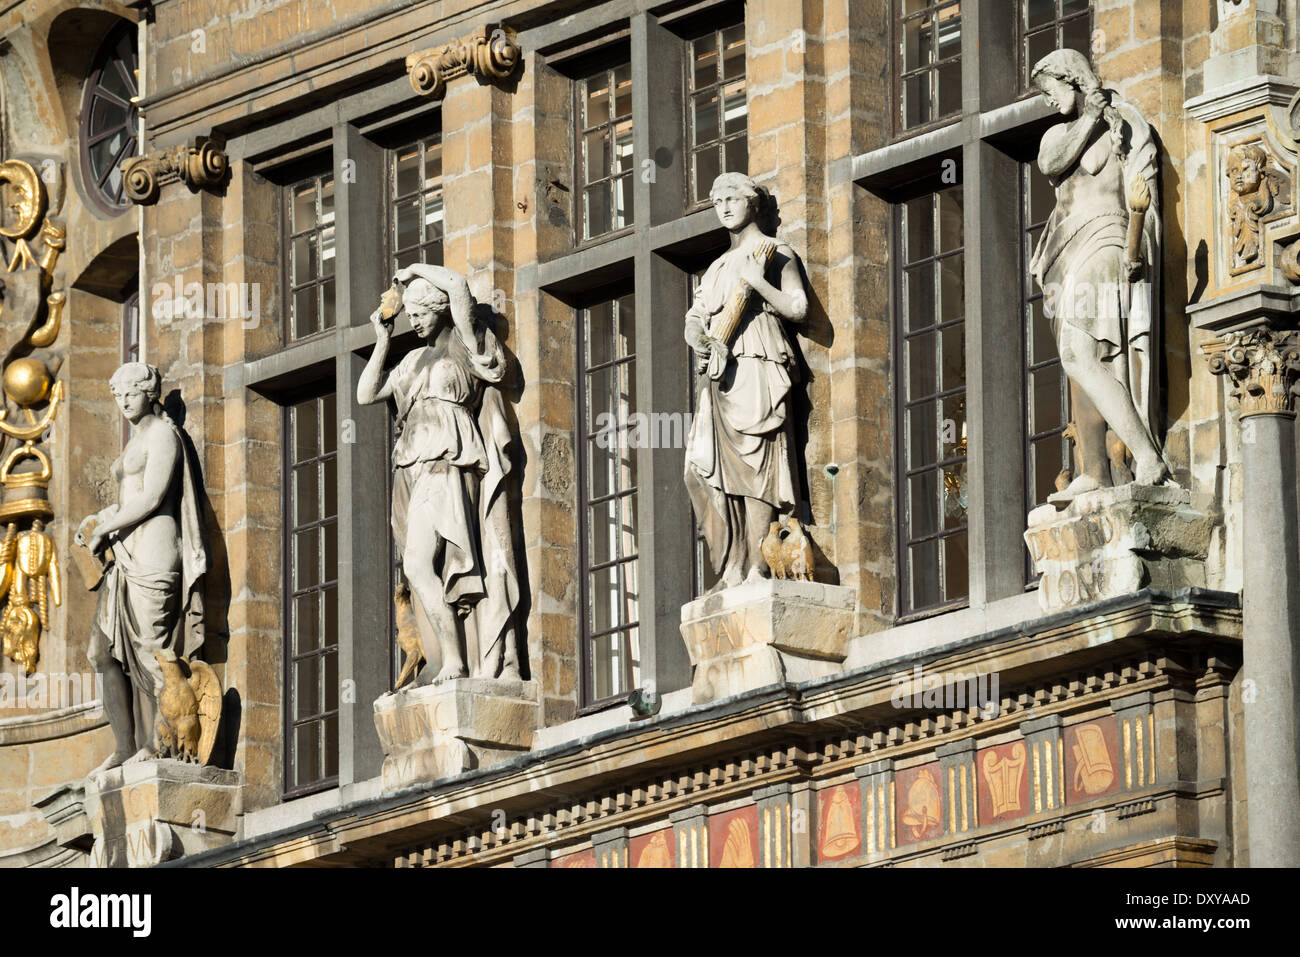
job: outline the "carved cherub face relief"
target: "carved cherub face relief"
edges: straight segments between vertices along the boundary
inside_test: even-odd
[[[1230,155],[1226,171],[1232,188],[1239,196],[1248,196],[1257,192],[1262,185],[1267,159],[1257,147],[1248,147],[1244,149],[1234,149]]]

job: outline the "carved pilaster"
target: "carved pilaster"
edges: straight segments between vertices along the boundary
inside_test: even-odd
[[[1295,416],[1295,390],[1300,371],[1300,333],[1294,330],[1253,329],[1228,334],[1201,347],[1209,359],[1210,370],[1213,374],[1230,376],[1234,386],[1231,394],[1238,401],[1240,419],[1258,415],[1281,415],[1291,417]]]
[[[513,32],[496,25],[489,25],[477,33],[455,42],[410,54],[405,61],[411,85],[417,94],[436,100],[443,99],[448,81],[461,76],[473,75],[483,82],[502,82],[512,76],[521,61],[522,52],[515,40]]]
[[[201,189],[213,189],[223,185],[229,170],[229,160],[221,145],[208,137],[197,137],[192,144],[167,148],[125,160],[121,165],[126,194],[131,201],[140,205],[152,205],[158,200],[162,187],[177,182],[183,183],[196,193]]]

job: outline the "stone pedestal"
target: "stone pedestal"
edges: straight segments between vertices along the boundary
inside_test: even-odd
[[[84,804],[93,837],[90,865],[98,867],[149,867],[168,860],[222,846],[233,839],[237,825],[242,777],[239,772],[195,765],[169,759],[161,759],[128,764],[86,779]]]
[[[1176,487],[1129,485],[1081,494],[1062,510],[1050,504],[1032,510],[1024,537],[1041,578],[1038,593],[1041,608],[1048,613],[1127,594],[1149,587],[1166,590],[1206,586],[1205,564],[1215,520],[1208,508],[1193,506],[1191,492]]]
[[[853,630],[857,594],[854,588],[791,580],[768,579],[753,581],[704,597],[682,606],[680,627],[694,670],[693,701],[698,704],[716,700],[775,683],[803,681],[836,673],[841,669]]]
[[[385,758],[382,769],[382,783],[386,792],[422,782],[447,778],[475,768],[490,766],[530,750],[540,719],[537,683],[476,678],[464,678],[429,686],[386,693],[374,702],[374,720]]]

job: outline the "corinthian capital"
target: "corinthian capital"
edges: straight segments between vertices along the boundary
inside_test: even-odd
[[[502,81],[511,76],[520,62],[522,51],[515,41],[513,33],[501,27],[489,26],[463,40],[410,54],[405,60],[412,88],[419,94],[439,101],[445,94],[447,81],[460,76],[473,75],[485,82]]]
[[[1300,330],[1251,329],[1232,333],[1202,346],[1209,359],[1210,370],[1213,374],[1230,376],[1234,386],[1232,393],[1238,404],[1240,418],[1266,414],[1294,416],[1296,387],[1300,374]]]
[[[229,167],[228,156],[215,141],[205,137],[197,137],[193,143],[160,150],[126,160],[121,165],[127,195],[135,204],[150,205],[157,202],[162,186],[181,181],[193,191],[219,186],[223,182]]]

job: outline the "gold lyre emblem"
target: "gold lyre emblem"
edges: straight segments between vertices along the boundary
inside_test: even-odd
[[[1076,764],[1073,782],[1074,789],[1090,795],[1100,794],[1110,787],[1114,779],[1114,772],[1103,733],[1097,725],[1083,725],[1074,729],[1075,739],[1072,749]]]
[[[941,823],[941,794],[937,783],[929,768],[921,771],[908,789],[906,810],[902,816],[902,822],[911,829],[913,838],[919,840],[931,828]]]
[[[1021,811],[1020,792],[1027,761],[1027,753],[1024,743],[1017,741],[1012,746],[1007,756],[1000,756],[995,750],[985,753],[982,763],[982,771],[991,796],[993,818],[1007,813]]]

